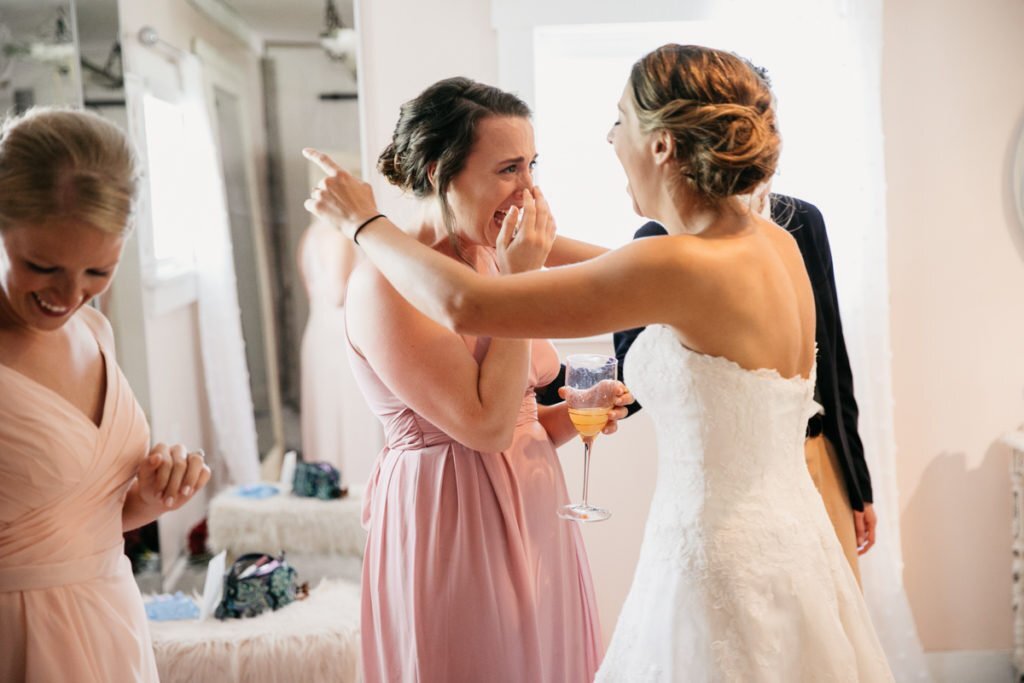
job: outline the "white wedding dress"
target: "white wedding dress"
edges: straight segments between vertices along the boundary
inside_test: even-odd
[[[659,454],[657,482],[634,579],[596,682],[778,683],[877,682],[893,680],[861,594],[805,465],[803,445],[806,421],[814,409],[812,379],[784,378],[773,370],[747,370],[727,359],[700,354],[684,347],[670,328],[652,325],[639,336],[629,352],[624,369],[627,383],[656,425]]]

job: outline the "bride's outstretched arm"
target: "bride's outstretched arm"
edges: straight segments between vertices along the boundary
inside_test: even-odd
[[[607,248],[566,237],[562,235],[558,235],[555,240],[545,264],[547,268],[578,263],[595,258],[609,251]]]
[[[306,202],[306,209],[336,225],[349,237],[354,237],[368,258],[406,299],[431,318],[461,334],[527,338],[564,338],[586,336],[662,322],[685,330],[689,319],[709,313],[699,304],[706,299],[707,280],[695,272],[701,259],[685,258],[681,248],[668,248],[659,240],[641,240],[580,264],[498,278],[485,278],[417,242],[379,214],[370,185],[357,180],[320,152],[306,149],[306,156],[321,166],[327,174]],[[546,221],[546,205],[541,194],[535,202],[527,192],[518,231],[501,230],[497,247],[499,251],[547,249],[553,236]]]

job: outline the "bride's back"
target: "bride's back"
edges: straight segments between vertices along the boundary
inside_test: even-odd
[[[684,346],[701,353],[727,358],[747,369],[772,368],[785,377],[808,376],[814,361],[815,313],[813,294],[804,263],[794,239],[783,229],[760,217],[753,217],[754,224],[741,235],[721,238],[678,237],[676,247],[687,252],[682,258],[697,259],[701,262],[704,295],[695,306],[692,298],[685,304],[692,309],[685,314],[685,323],[674,328]],[[669,295],[665,304],[672,307],[673,301]]]
[[[773,368],[785,376],[807,375],[814,361],[814,296],[796,243],[784,230],[752,210],[753,197],[764,191],[777,167],[780,142],[771,92],[765,75],[736,55],[697,46],[666,45],[640,59],[634,66],[619,105],[619,119],[608,136],[626,172],[636,212],[662,222],[675,243],[665,243],[681,273],[668,275],[656,315],[673,326],[684,345],[700,352],[731,359],[746,369]],[[661,255],[638,250],[639,259],[656,262]]]

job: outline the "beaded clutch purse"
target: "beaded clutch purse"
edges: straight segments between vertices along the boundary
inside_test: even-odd
[[[232,565],[225,577],[223,597],[215,612],[216,619],[246,618],[258,615],[265,611],[277,609],[306,596],[307,587],[298,585],[296,570],[286,563],[283,553],[277,557],[263,553],[251,553],[239,557]]]
[[[308,497],[314,497],[327,500],[342,497],[348,492],[340,484],[341,475],[338,469],[325,462],[308,463],[304,462],[297,462],[294,474],[292,492],[296,495]]]

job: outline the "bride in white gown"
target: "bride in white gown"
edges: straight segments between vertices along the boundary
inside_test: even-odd
[[[329,172],[306,206],[356,239],[371,261],[408,300],[430,316],[463,334],[534,338],[582,336],[648,325],[625,360],[626,381],[654,418],[659,442],[658,480],[636,574],[597,681],[877,682],[893,680],[861,595],[804,464],[803,431],[813,407],[815,315],[812,291],[796,243],[785,231],[758,214],[743,197],[773,175],[780,144],[768,87],[746,62],[728,53],[695,46],[667,45],[643,57],[632,68],[609,139],[624,168],[637,214],[661,221],[670,236],[640,240],[581,264],[501,278],[484,278],[408,238],[377,211],[371,190],[312,149],[306,152]],[[554,239],[544,197],[525,176],[520,209],[496,206],[489,225],[498,250],[549,250]],[[515,170],[533,159],[509,160]]]

